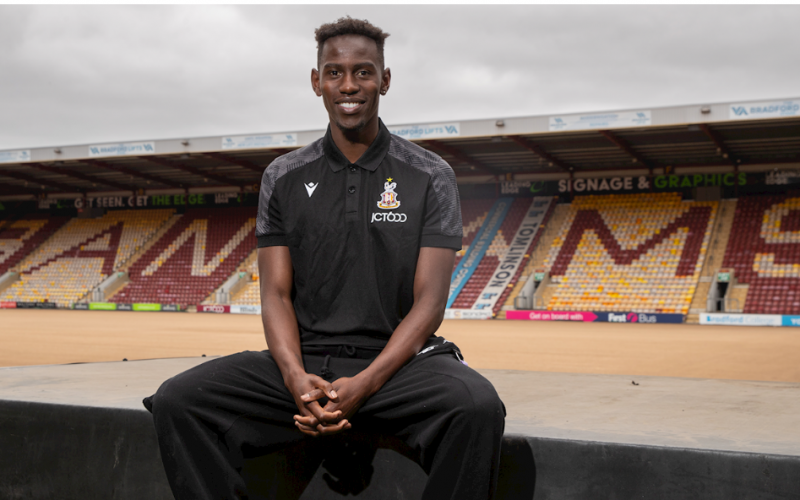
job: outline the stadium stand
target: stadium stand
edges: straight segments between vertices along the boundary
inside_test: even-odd
[[[463,230],[462,245],[462,249],[456,253],[456,257],[454,267],[457,266],[466,251],[476,236],[485,219],[488,212],[496,200],[496,198],[489,198],[487,199],[471,199],[461,200],[462,222]]]
[[[547,310],[658,312],[687,314],[698,280],[717,208],[717,202],[683,202],[679,193],[646,194],[575,197],[560,236],[555,239],[544,267],[550,271],[551,280],[558,286],[547,304]]]
[[[131,281],[110,300],[119,303],[151,303],[193,305],[200,303],[231,274],[256,245],[254,232],[255,226],[255,209],[247,207],[218,209],[190,209],[130,267],[128,274]]]
[[[486,286],[499,263],[508,250],[510,243],[525,215],[533,202],[533,198],[517,198],[513,202],[501,226],[485,254],[478,265],[474,273],[454,301],[452,307],[456,309],[470,309]],[[466,225],[464,231],[465,239],[471,243],[477,233],[478,228],[470,228],[469,239]],[[485,213],[480,217],[481,223],[485,218]],[[503,298],[501,297],[498,308],[502,305]],[[462,215],[464,219],[466,214]]]
[[[257,256],[257,251],[253,251],[251,254],[240,267],[240,270],[245,272],[248,277],[248,281],[239,292],[231,298],[231,305],[261,305]]]
[[[0,275],[10,270],[28,254],[42,243],[70,219],[66,217],[47,217],[41,216],[37,218],[25,218],[6,224],[0,234]]]
[[[20,280],[3,292],[2,300],[25,302],[52,302],[63,308],[81,299],[137,250],[172,214],[172,209],[158,210],[127,210],[113,211],[98,219],[78,218],[72,219],[56,232],[43,244],[22,260],[16,269],[21,273]]]
[[[510,293],[508,293],[503,304],[502,309],[514,309],[514,299],[518,296],[529,277],[534,273],[536,269],[542,268],[555,238],[560,234],[560,230],[566,217],[569,213],[569,204],[554,204],[545,218],[542,233],[537,235],[535,240],[530,249],[530,257],[527,261],[527,265],[521,266],[522,270],[514,281],[514,285]],[[534,308],[538,307],[534,303]]]
[[[735,211],[732,233],[728,242],[722,267],[733,268],[738,282],[750,284],[744,305],[744,313],[783,314],[800,314],[800,198],[786,195],[748,196],[739,199]]]

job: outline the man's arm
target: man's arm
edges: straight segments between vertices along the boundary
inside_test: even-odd
[[[449,291],[450,279],[454,263],[455,250],[445,248],[423,247],[420,251],[414,281],[414,303],[409,313],[401,322],[380,354],[367,368],[352,378],[340,378],[332,384],[339,398],[332,398],[323,409],[328,412],[341,412],[343,420],[350,418],[366,400],[380,389],[395,373],[420,351],[425,342],[438,328],[442,322]],[[301,401],[314,401],[322,397],[322,391],[317,390],[302,396]],[[316,429],[323,434],[338,433],[341,429],[320,426]],[[312,421],[306,417],[295,416],[302,428]]]
[[[312,429],[304,428],[298,425],[301,431],[311,435],[318,435],[314,429],[319,421],[336,422],[330,425],[331,430],[342,430],[350,426],[349,422],[342,418],[341,412],[325,412],[317,401],[304,402],[300,397],[314,390],[318,390],[327,397],[333,399],[337,396],[332,385],[320,377],[306,372],[303,364],[298,326],[291,298],[293,271],[289,250],[284,246],[271,246],[258,249],[258,262],[260,281],[262,313],[262,321],[268,347],[280,370],[287,388],[294,398],[300,412],[311,425]]]

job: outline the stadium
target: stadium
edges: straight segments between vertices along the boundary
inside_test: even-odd
[[[562,392],[546,401],[574,409],[573,424],[556,423],[557,415],[516,402],[536,419],[509,420],[501,498],[788,498],[800,491],[800,437],[796,424],[798,382],[794,326],[800,326],[800,97],[780,100],[705,104],[573,114],[393,125],[389,130],[443,157],[455,170],[461,201],[464,241],[453,271],[444,328],[475,353],[476,366],[496,373],[495,386],[511,387],[514,370],[538,372],[536,383]],[[261,312],[254,226],[261,174],[275,158],[319,139],[324,129],[241,136],[197,137],[0,151],[0,309],[0,321],[16,329],[58,328],[82,330],[94,320],[152,332],[171,321],[213,331],[240,319],[258,331],[257,317]],[[127,473],[109,473],[98,485],[118,498],[168,498],[151,431],[139,403],[109,403],[102,397],[81,407],[76,394],[57,388],[88,375],[93,365],[37,366],[122,359],[112,346],[77,359],[37,341],[35,347],[16,346],[2,365],[32,365],[2,369],[0,420],[17,438],[6,436],[0,492],[4,498],[38,498],[66,476],[79,477],[87,464],[105,471],[122,443],[137,443],[124,458]],[[650,335],[680,340],[679,349],[660,361],[632,346],[628,365],[602,364],[616,342]],[[40,437],[53,420],[73,422],[75,443],[94,435],[97,441],[63,465],[42,459],[63,444]],[[532,357],[544,330],[569,337],[593,369],[576,369],[568,363]],[[393,452],[379,450],[375,477],[403,472],[412,499],[422,473]],[[153,350],[129,346],[129,359],[176,358],[183,369],[201,361],[199,352]],[[608,428],[584,418],[598,411],[594,397],[627,405],[614,410],[642,418],[620,418]],[[161,381],[177,369],[129,363],[118,368],[133,377],[134,364]],[[316,473],[302,498],[336,498]],[[686,414],[690,399],[697,408],[713,400],[717,420]],[[768,336],[771,350],[754,361],[741,356]],[[82,489],[77,478],[65,498],[113,498]],[[502,354],[519,342],[531,342],[526,359]],[[648,397],[620,393],[642,384],[659,389]],[[393,498],[376,483],[360,498]],[[34,441],[40,446],[34,457],[17,462]],[[256,336],[242,347],[259,349]],[[656,341],[649,354],[668,348]],[[655,414],[669,414],[673,428]],[[669,399],[684,391],[689,400]],[[532,466],[536,481],[525,479]],[[723,340],[707,341],[708,332]]]

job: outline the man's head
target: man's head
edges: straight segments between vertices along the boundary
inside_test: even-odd
[[[388,34],[368,22],[347,17],[323,26],[316,30],[316,39],[318,43],[318,55],[317,68],[311,70],[312,87],[316,94],[322,97],[332,124],[338,127],[345,134],[357,134],[369,126],[377,132],[379,95],[384,95],[388,90],[391,78],[390,69],[384,68],[383,53],[383,43]]]
[[[354,19],[348,16],[338,19],[337,22],[324,24],[315,30],[315,37],[317,44],[317,68],[320,68],[324,45],[327,40],[338,36],[349,35],[356,35],[365,37],[371,39],[376,45],[378,52],[380,65],[380,69],[384,70],[384,41],[390,35],[365,20]]]

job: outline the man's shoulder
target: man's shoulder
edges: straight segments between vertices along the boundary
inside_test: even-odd
[[[452,169],[448,163],[438,155],[416,144],[396,135],[392,134],[390,140],[390,145],[388,155],[417,169],[421,170],[433,176],[441,175],[443,173],[451,173]]]
[[[280,156],[271,162],[265,171],[263,176],[271,178],[273,183],[286,174],[296,169],[312,163],[320,158],[324,155],[323,146],[323,137],[312,143]]]

